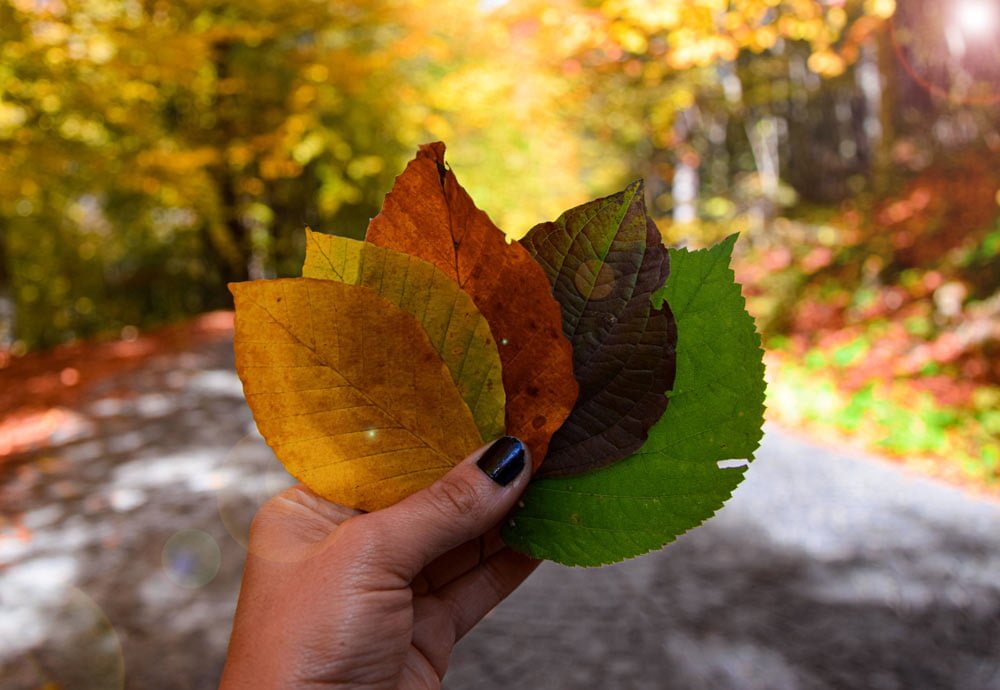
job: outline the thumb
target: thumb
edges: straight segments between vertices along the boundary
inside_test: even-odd
[[[480,536],[499,523],[512,508],[528,484],[531,464],[529,450],[519,439],[507,436],[474,452],[435,483],[392,506],[365,516],[370,539],[377,540],[376,550],[391,559],[392,569],[408,582],[433,560],[454,548]]]

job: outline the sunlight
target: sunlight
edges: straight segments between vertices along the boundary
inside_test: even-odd
[[[972,36],[983,37],[994,35],[998,28],[998,16],[997,7],[992,0],[962,0],[957,6],[957,21],[964,32]]]

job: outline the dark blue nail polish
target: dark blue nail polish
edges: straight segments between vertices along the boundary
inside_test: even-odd
[[[485,450],[477,462],[477,466],[495,482],[502,486],[506,486],[518,476],[525,467],[525,449],[523,443],[515,437],[506,436],[498,440]]]

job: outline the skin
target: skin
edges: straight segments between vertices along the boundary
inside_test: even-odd
[[[438,482],[387,509],[365,514],[329,502],[297,485],[264,504],[253,521],[248,555],[221,688],[277,688],[300,689],[337,688],[430,690],[440,688],[454,644],[534,571],[539,562],[504,547],[495,528],[515,505],[529,481],[531,459],[526,457],[526,468],[506,487],[499,486],[474,464],[485,448],[473,453]]]

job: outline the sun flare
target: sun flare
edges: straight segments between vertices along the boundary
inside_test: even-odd
[[[995,0],[960,0],[957,9],[957,20],[963,31],[970,35],[985,37],[991,35],[995,36],[998,29],[998,7]]]

